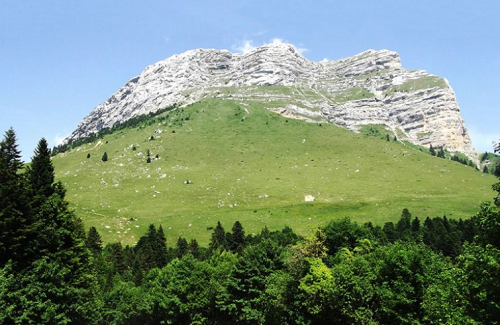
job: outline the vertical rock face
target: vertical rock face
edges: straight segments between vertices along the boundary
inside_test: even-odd
[[[328,121],[355,131],[365,124],[384,124],[398,136],[419,145],[444,147],[451,151],[459,151],[472,155],[474,150],[460,113],[454,92],[446,79],[429,74],[423,70],[411,70],[403,69],[399,55],[395,51],[381,50],[369,50],[354,56],[336,61],[314,62],[306,59],[290,44],[275,42],[257,48],[247,54],[234,54],[226,50],[200,49],[188,51],[171,57],[147,67],[140,75],[130,80],[106,101],[98,106],[82,120],[77,129],[68,137],[67,141],[84,137],[132,117],[148,113],[173,104],[187,104],[198,101],[206,97],[228,97],[242,103],[255,101],[265,103],[268,108],[274,111],[310,121]]]

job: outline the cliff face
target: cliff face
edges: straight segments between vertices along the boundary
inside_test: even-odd
[[[173,104],[190,104],[208,96],[225,98],[229,97],[243,104],[250,101],[266,102],[271,110],[305,120],[326,121],[357,131],[364,124],[384,124],[400,137],[421,145],[443,146],[451,151],[458,151],[470,154],[474,152],[453,91],[447,80],[430,74],[423,70],[407,70],[402,68],[400,57],[396,52],[385,50],[376,51],[370,50],[342,60],[323,62],[308,61],[290,44],[275,42],[255,49],[247,54],[234,54],[226,50],[198,49],[176,55],[147,67],[140,75],[130,80],[106,101],[95,108],[79,125],[67,140],[77,139],[124,121],[134,116],[145,114]]]

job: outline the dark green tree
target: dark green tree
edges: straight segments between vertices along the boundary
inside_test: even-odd
[[[399,235],[393,222],[386,222],[383,227],[383,232],[390,243],[393,243],[399,239]]]
[[[87,155],[87,159],[88,159],[92,156],[91,155],[89,152]]]
[[[222,250],[226,249],[226,234],[224,229],[219,220],[217,224],[217,225],[212,234],[211,239],[209,246],[210,251]]]
[[[406,240],[410,238],[411,236],[411,213],[410,213],[407,208],[403,209],[402,214],[400,219],[397,223],[396,225],[396,229],[398,234],[398,238],[401,239]]]
[[[237,263],[233,269],[226,285],[227,293],[219,303],[222,310],[228,312],[231,318],[228,319],[228,323],[257,324],[261,324],[265,323],[264,314],[262,310],[265,303],[264,292],[268,278],[273,273],[284,268],[284,249],[271,240],[265,239],[258,244],[248,247],[239,258]]]
[[[3,267],[9,260],[13,260],[13,268],[16,268],[18,263],[25,264],[31,260],[28,255],[29,243],[32,234],[30,231],[31,224],[29,206],[24,175],[20,172],[23,165],[18,147],[16,135],[12,128],[5,133],[5,137],[0,143],[0,267]]]
[[[429,148],[429,151],[432,156],[436,156],[436,154],[435,150],[432,145],[432,143]]]
[[[28,169],[28,177],[33,196],[40,196],[44,199],[48,198],[55,192],[54,185],[54,168],[51,159],[51,153],[46,140],[43,137],[39,142],[37,147],[34,152],[31,165]]]
[[[164,267],[167,263],[167,248],[166,237],[164,233],[164,231],[161,225],[160,225],[156,234],[156,239],[155,250],[154,248],[155,254],[156,264],[158,268]]]
[[[108,161],[108,157],[107,152],[104,152],[103,157],[102,155],[102,160],[103,162],[107,162]]]
[[[347,218],[344,218],[340,220],[330,221],[323,229],[324,233],[326,236],[326,246],[330,255],[334,255],[342,248],[346,248],[353,249],[359,240],[367,238],[370,239],[371,235],[370,231],[365,227],[361,226]]]
[[[416,217],[412,220],[411,227],[411,233],[414,239],[418,242],[421,240],[421,236],[420,221],[418,217]]]
[[[245,232],[243,228],[243,227],[239,221],[236,221],[233,226],[232,229],[232,237],[231,248],[230,246],[231,251],[240,253],[243,251],[245,244]]]
[[[102,250],[102,239],[100,235],[95,227],[90,227],[85,243],[88,249],[94,254],[101,254]]]
[[[176,244],[177,253],[177,257],[179,257],[180,258],[188,253],[188,248],[189,248],[187,240],[183,237],[179,237]]]
[[[189,243],[188,252],[194,256],[195,258],[199,258],[200,254],[200,250],[199,245],[196,239],[191,239],[191,241]]]

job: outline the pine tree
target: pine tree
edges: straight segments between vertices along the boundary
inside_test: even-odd
[[[34,152],[31,165],[28,169],[28,174],[30,186],[33,189],[32,196],[40,196],[44,199],[48,198],[55,192],[54,187],[54,168],[51,160],[51,156],[46,139],[42,138],[39,142],[37,147]]]
[[[221,224],[219,220],[217,224],[217,225],[213,232],[211,237],[211,241],[209,245],[210,250],[213,251],[218,250],[222,250],[226,248],[226,235],[224,229]]]
[[[188,253],[188,244],[187,240],[183,237],[179,237],[176,244],[177,252],[177,257],[180,258]]]
[[[28,242],[30,222],[28,212],[29,205],[25,185],[24,178],[20,171],[23,165],[20,152],[17,148],[17,139],[14,131],[11,127],[5,134],[5,138],[0,142],[0,267],[3,267],[8,261],[12,259],[14,264],[27,262],[26,258]]]
[[[435,150],[432,145],[432,143],[429,148],[429,151],[432,156],[436,156],[436,154]]]
[[[231,251],[240,253],[242,252],[245,245],[245,233],[242,224],[238,221],[236,221],[233,226],[232,229],[232,240]]]
[[[91,227],[89,230],[86,240],[86,245],[89,250],[94,254],[100,254],[102,251],[102,239],[100,235],[95,227]]]
[[[411,213],[410,213],[407,208],[403,209],[401,217],[399,221],[397,222],[396,227],[399,239],[406,239],[409,237],[411,229]]]
[[[444,158],[445,158],[445,153],[443,148],[442,146],[437,154],[437,157]]]
[[[157,267],[161,268],[167,264],[167,251],[166,238],[162,226],[160,225],[156,234],[155,256]]]
[[[102,160],[103,162],[107,162],[108,161],[108,157],[107,152],[104,152],[103,157],[102,155]]]
[[[418,241],[420,240],[420,221],[418,217],[415,217],[412,222],[411,225],[411,232],[414,239]]]
[[[89,152],[87,155],[87,159],[88,159],[92,156],[91,155]]]
[[[190,254],[191,254],[196,258],[198,258],[200,254],[199,247],[199,245],[196,239],[191,239],[190,243],[189,244],[188,250]]]
[[[487,167],[486,164],[483,168],[482,172],[484,173],[488,173],[489,172]]]

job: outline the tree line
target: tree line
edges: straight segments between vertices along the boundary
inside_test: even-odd
[[[202,246],[194,239],[179,238],[167,239],[161,226],[151,225],[135,246],[123,246],[119,243],[104,244],[96,228],[92,227],[85,233],[82,222],[68,209],[64,187],[54,179],[54,171],[46,141],[41,139],[28,168],[21,163],[14,131],[8,130],[0,146],[0,324],[364,324],[499,324],[500,317],[500,182],[492,186],[498,194],[492,203],[483,203],[477,215],[469,219],[458,220],[439,217],[420,219],[404,209],[397,223],[388,222],[381,226],[369,223],[359,224],[347,218],[328,222],[304,237],[298,235],[289,226],[275,232],[265,228],[257,235],[247,234],[239,221],[227,229],[220,221],[214,226],[208,246]]]

